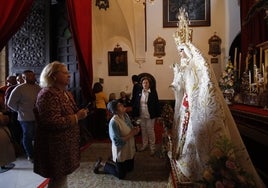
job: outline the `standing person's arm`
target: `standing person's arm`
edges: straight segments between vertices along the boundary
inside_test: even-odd
[[[111,141],[113,142],[115,146],[120,148],[121,147],[125,145],[125,140],[122,139],[121,136],[119,128],[116,123],[113,119],[111,119],[109,125],[109,133]]]
[[[156,112],[156,116],[158,117],[162,116],[159,114],[161,114],[160,105],[158,95],[156,89],[155,92],[155,100]]]
[[[148,102],[147,101],[148,107],[148,108],[151,118],[155,118],[160,117],[160,106],[157,92],[154,90],[153,89],[149,95]]]
[[[69,128],[69,127],[77,125],[78,121],[79,120],[84,119],[87,115],[88,109],[80,109],[78,112],[78,108],[74,108],[77,106],[71,98],[71,95],[69,99],[72,104],[65,104],[61,98],[63,97],[59,95],[55,95],[55,93],[47,92],[45,92],[40,94],[37,100],[36,104],[40,118],[41,116],[40,121],[42,121],[42,125],[46,125],[45,126],[46,129],[57,130]],[[67,105],[72,105],[73,112],[68,111],[64,111],[63,109],[67,109]]]
[[[14,88],[10,95],[10,96],[7,102],[7,106],[13,110],[13,111],[17,111],[19,110],[19,106],[18,104],[21,97],[21,95],[20,91],[18,87]]]

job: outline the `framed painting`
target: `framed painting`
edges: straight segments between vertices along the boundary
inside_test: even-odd
[[[108,68],[109,76],[128,76],[128,66],[127,51],[109,51],[108,54]]]
[[[181,7],[185,9],[188,14],[190,22],[189,26],[210,26],[211,21],[210,14],[210,0],[197,0],[193,1],[183,0],[163,0],[163,27],[177,27],[179,10]]]

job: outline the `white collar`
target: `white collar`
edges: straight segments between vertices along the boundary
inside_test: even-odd
[[[150,87],[148,90],[144,90],[143,88],[143,92],[147,92],[150,93],[151,91]]]

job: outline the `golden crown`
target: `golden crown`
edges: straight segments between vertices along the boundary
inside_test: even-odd
[[[173,36],[176,44],[177,46],[182,44],[184,43],[191,42],[192,40],[192,35],[193,31],[190,27],[189,29],[189,21],[188,14],[185,10],[184,8],[180,8],[179,11],[178,20],[179,20],[177,24],[178,26],[177,30],[176,31]]]

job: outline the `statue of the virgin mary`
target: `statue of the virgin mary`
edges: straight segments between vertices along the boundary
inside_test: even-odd
[[[263,188],[265,186],[256,171],[253,165],[233,118],[221,92],[217,81],[210,63],[205,59],[199,49],[194,46],[192,42],[192,31],[188,26],[189,21],[188,16],[184,9],[180,9],[178,28],[174,35],[175,42],[179,53],[180,61],[173,65],[174,74],[174,78],[171,85],[173,89],[175,97],[175,108],[174,123],[172,133],[172,151],[170,156],[176,165],[177,174],[177,178],[180,183],[198,183],[206,187],[254,187]]]

